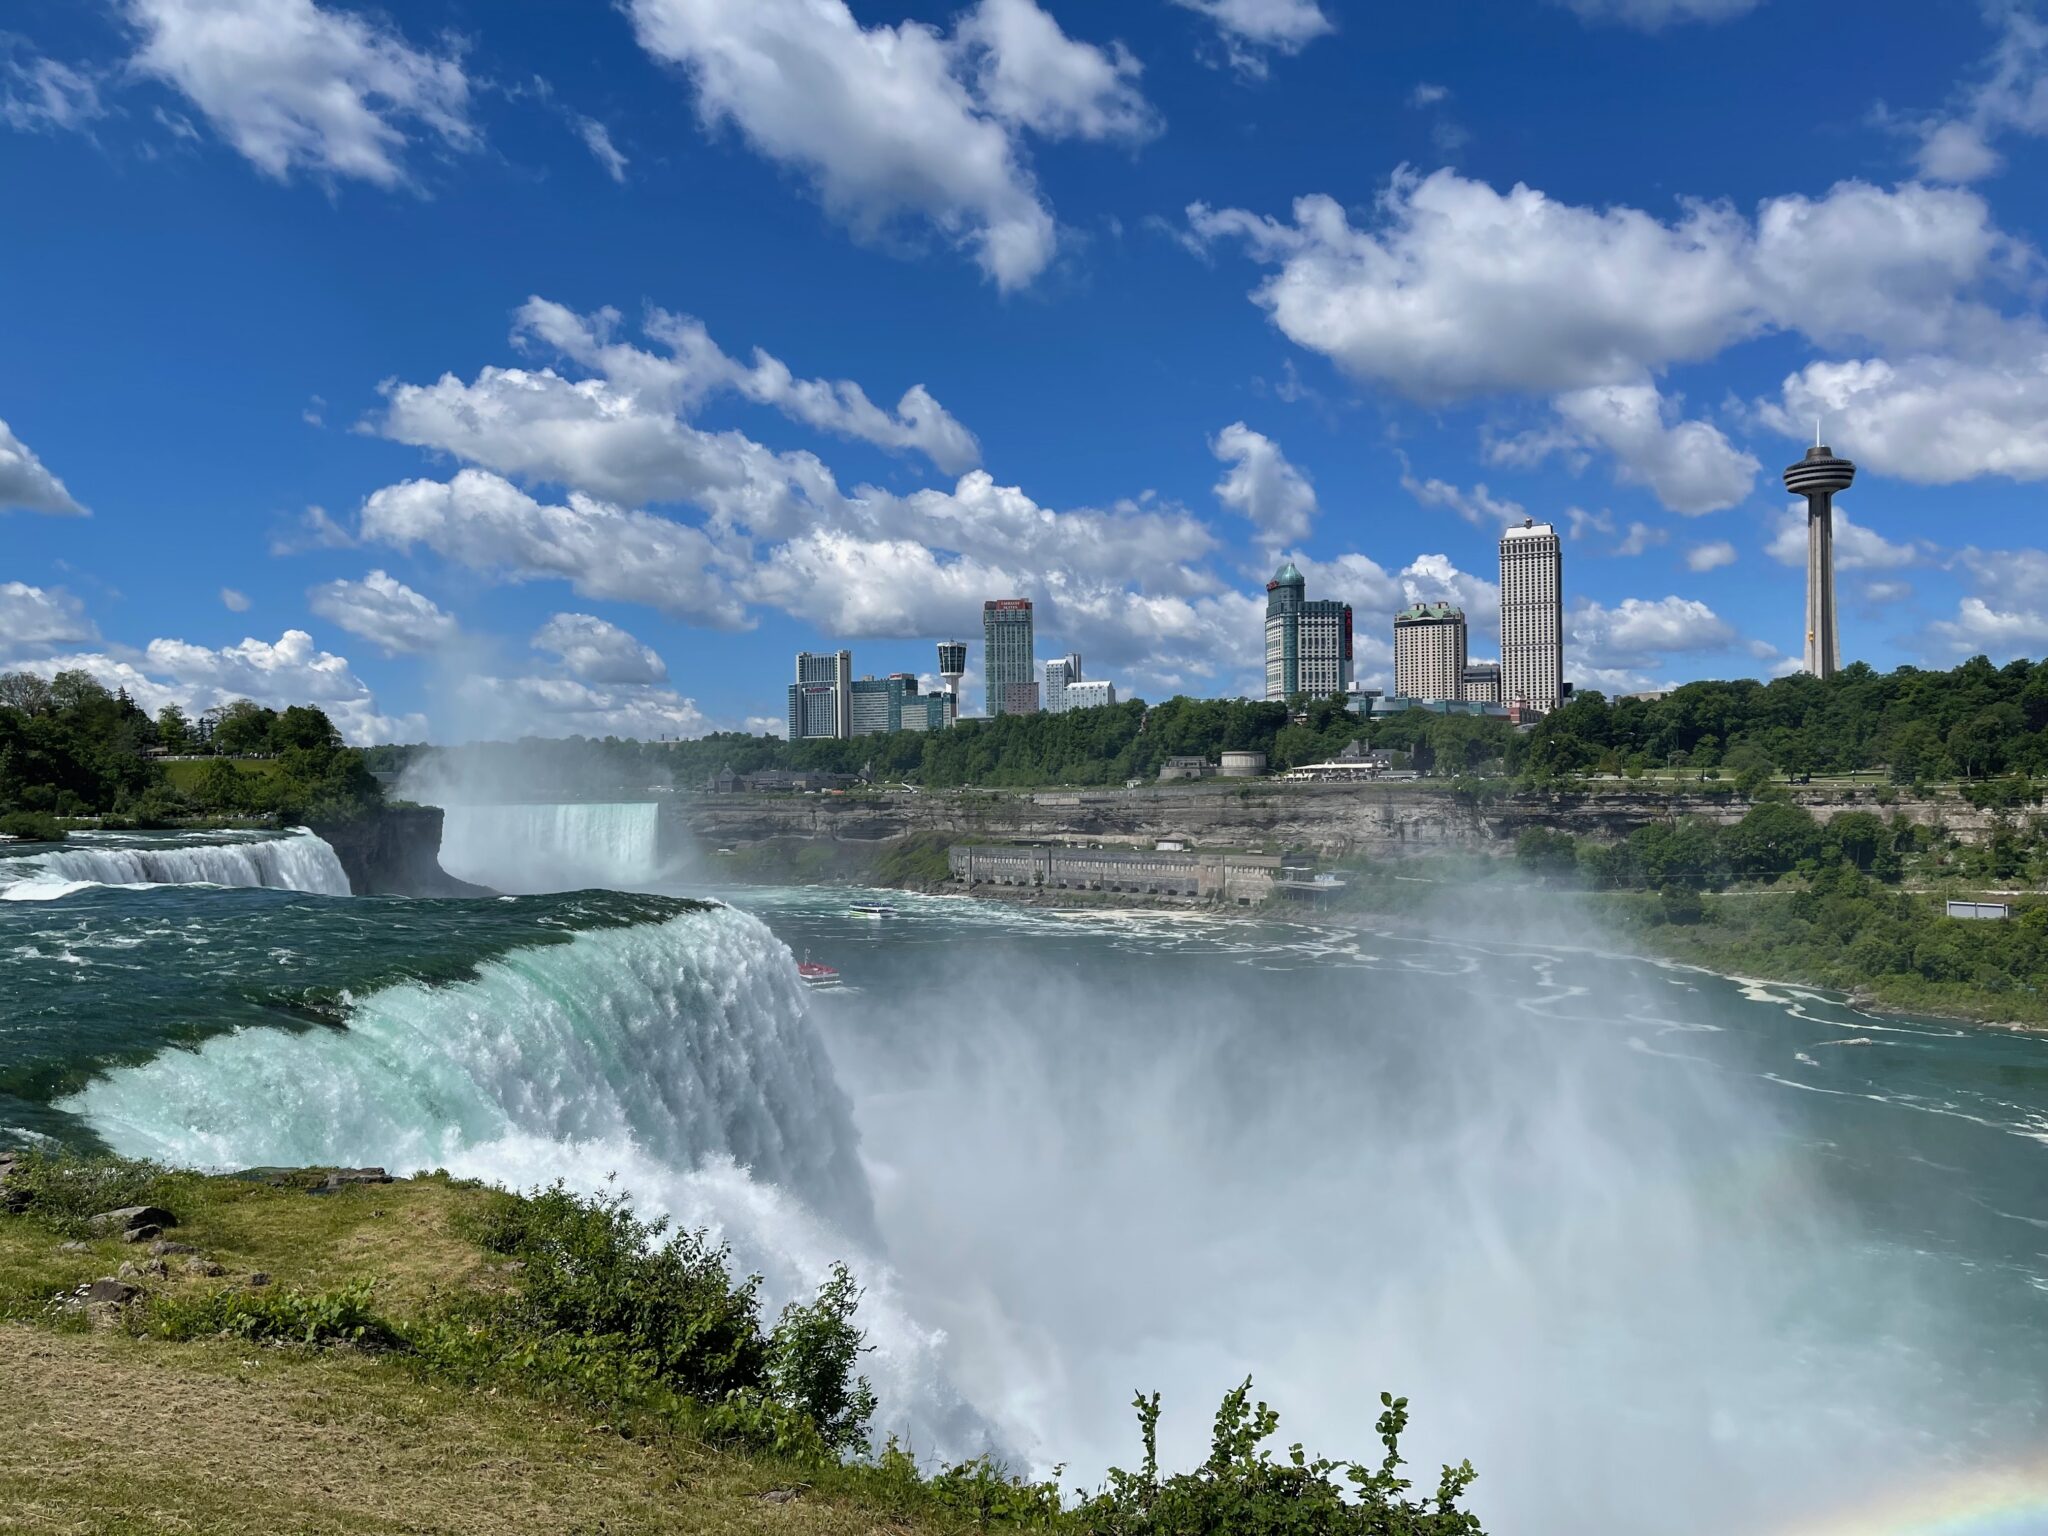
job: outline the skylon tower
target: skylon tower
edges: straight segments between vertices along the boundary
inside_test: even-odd
[[[1784,483],[1791,493],[1806,499],[1808,506],[1808,547],[1804,670],[1822,679],[1833,675],[1840,667],[1839,642],[1833,562],[1832,495],[1850,487],[1856,470],[1853,462],[1834,456],[1829,447],[1817,441],[1802,460],[1784,470]]]

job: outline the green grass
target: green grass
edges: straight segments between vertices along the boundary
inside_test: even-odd
[[[216,759],[190,759],[165,762],[161,765],[171,787],[182,794],[193,794],[199,789],[202,776]],[[283,771],[281,763],[274,759],[225,759],[236,773],[260,786],[268,787],[279,780]]]

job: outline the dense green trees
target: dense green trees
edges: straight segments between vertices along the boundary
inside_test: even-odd
[[[197,736],[181,710],[169,705],[153,721],[124,691],[110,691],[83,671],[65,671],[46,681],[25,672],[0,675],[0,813],[115,817],[146,825],[163,824],[184,816],[260,814],[295,820],[346,817],[381,802],[381,791],[358,753],[346,747],[325,712],[308,705],[277,712],[243,699],[222,710],[211,747],[220,754],[174,785],[160,755],[194,749]],[[262,773],[245,773],[228,757],[261,756]]]

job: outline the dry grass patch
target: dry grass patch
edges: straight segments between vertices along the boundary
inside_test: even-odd
[[[496,1536],[515,1533],[715,1533],[823,1536],[898,1529],[851,1508],[808,1496],[780,1504],[762,1500],[774,1477],[754,1462],[689,1446],[636,1444],[530,1400],[423,1383],[401,1369],[344,1352],[309,1353],[222,1343],[180,1344],[0,1324],[0,1533],[302,1533],[338,1536]]]

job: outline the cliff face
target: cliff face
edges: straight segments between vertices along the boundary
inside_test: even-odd
[[[350,821],[314,825],[311,829],[333,846],[356,895],[481,896],[493,893],[448,875],[438,863],[444,812],[436,806],[388,807]]]
[[[687,839],[704,852],[783,840],[884,844],[915,834],[939,834],[959,842],[1054,838],[1142,848],[1170,838],[1210,847],[1277,843],[1326,857],[1390,857],[1458,851],[1507,855],[1524,829],[1545,826],[1591,837],[1620,838],[1644,824],[1691,816],[1732,823],[1750,808],[1735,796],[1671,795],[1616,788],[1613,792],[1518,796],[1495,805],[1472,805],[1419,785],[1289,786],[1215,783],[1185,789],[1083,790],[1004,795],[969,792],[849,796],[689,795],[664,807],[665,829],[678,843]],[[1822,822],[1848,809],[1902,814],[1915,823],[1943,826],[1968,842],[1984,837],[1992,818],[1961,803],[1904,800],[1880,807],[1868,792],[1818,791],[1793,796]]]

